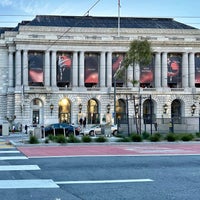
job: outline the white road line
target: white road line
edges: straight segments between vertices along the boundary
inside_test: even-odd
[[[0,159],[1,160],[20,160],[29,159],[27,157],[23,156],[6,156],[8,157],[4,156],[6,157],[1,156]]]
[[[151,182],[154,180],[150,179],[126,179],[122,180],[105,180],[89,181],[56,181],[55,183],[59,185],[64,184],[97,184],[101,183],[99,184],[106,183],[130,183],[145,182]]]
[[[39,165],[13,165],[9,166],[3,165],[4,166],[0,166],[0,171],[11,171],[26,170],[39,170],[41,169],[37,166]]]
[[[7,150],[9,151],[0,151],[0,155],[2,152],[2,154],[11,153],[20,153],[20,151],[11,151]]]
[[[35,179],[31,180],[0,180],[0,189],[16,189],[33,188],[59,188],[59,187],[53,180],[49,179],[44,179],[42,180],[38,179]]]

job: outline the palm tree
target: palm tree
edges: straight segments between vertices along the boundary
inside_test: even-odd
[[[152,57],[153,53],[151,48],[151,44],[146,40],[135,40],[130,43],[130,45],[129,49],[127,52],[125,56],[125,58],[122,65],[126,68],[130,67],[130,66],[134,67],[137,65],[139,65],[139,69],[142,66],[146,66],[150,64],[152,61]],[[135,102],[135,96],[134,98],[134,103],[135,113],[135,117],[138,113],[138,120],[136,117],[136,127],[137,133],[141,134],[141,97],[139,97],[140,99],[140,109],[139,109],[136,114],[136,108],[137,106]],[[133,85],[133,86],[139,82],[139,80],[129,80]]]

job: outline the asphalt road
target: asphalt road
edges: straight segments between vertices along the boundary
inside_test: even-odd
[[[200,156],[196,155],[188,156],[184,155],[164,156],[153,155],[147,156],[104,156],[97,157],[93,156],[79,157],[62,157],[40,158],[28,158],[15,149],[1,149],[0,162],[0,198],[4,200],[92,200],[171,200],[200,200],[200,172],[199,168],[200,162]]]

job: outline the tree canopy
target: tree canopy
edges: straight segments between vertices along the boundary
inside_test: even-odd
[[[141,66],[145,66],[150,64],[152,60],[152,55],[151,44],[146,40],[135,40],[130,43],[130,47],[128,51],[125,56],[125,59],[123,61],[123,66],[127,68],[130,64],[131,65],[135,66],[133,65],[139,64]]]

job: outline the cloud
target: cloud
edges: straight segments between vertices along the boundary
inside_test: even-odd
[[[0,3],[0,5],[4,7],[12,5],[12,0],[1,0]]]

